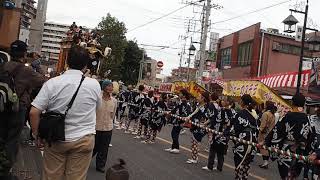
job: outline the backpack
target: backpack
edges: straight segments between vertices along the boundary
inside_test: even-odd
[[[6,71],[4,67],[6,63],[2,63],[1,65],[0,63],[0,113],[7,112],[18,112],[19,108],[19,99],[17,94],[16,91],[14,79],[14,76],[23,65],[17,65],[12,72],[10,72]]]

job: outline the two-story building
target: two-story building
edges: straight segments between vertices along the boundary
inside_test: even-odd
[[[219,39],[217,59],[217,67],[222,73],[223,80],[234,80],[249,79],[269,75],[291,72],[296,72],[298,71],[300,56],[301,42],[296,40],[295,36],[280,33],[278,29],[269,29],[265,30],[261,29],[261,23],[258,23],[223,37]],[[312,57],[315,52],[312,52],[309,48],[310,44],[307,43],[305,47],[305,57]],[[290,94],[294,93],[294,89],[287,88],[277,89]],[[305,70],[311,68],[309,63],[305,61],[303,68]]]

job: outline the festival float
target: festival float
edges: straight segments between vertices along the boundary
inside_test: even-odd
[[[69,31],[67,33],[67,37],[62,40],[60,50],[59,58],[56,69],[57,69],[57,73],[60,74],[66,70],[67,68],[67,61],[68,53],[71,47],[75,45],[78,45],[83,47],[87,49],[90,55],[90,60],[87,66],[87,67],[90,71],[91,76],[92,75],[98,75],[99,73],[100,68],[102,60],[111,54],[111,48],[107,47],[103,50],[103,49],[99,41],[103,36],[100,35],[99,31],[95,29],[90,31],[87,29],[80,26],[78,27],[74,22],[70,27]]]

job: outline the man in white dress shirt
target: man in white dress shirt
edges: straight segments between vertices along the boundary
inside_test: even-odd
[[[51,148],[45,143],[43,158],[43,180],[59,180],[63,179],[68,180],[85,180],[90,163],[94,146],[94,138],[96,122],[96,110],[101,103],[101,90],[99,82],[86,76],[81,86],[73,104],[66,117],[65,122],[65,141],[57,142],[52,143]],[[68,62],[69,69],[65,73],[46,82],[35,99],[32,103],[32,108],[30,114],[33,135],[37,138],[38,131],[38,127],[40,120],[40,114],[44,111],[53,111],[61,113],[65,112],[70,101],[80,82],[89,59],[89,55],[87,51],[79,46],[72,47],[68,55]]]

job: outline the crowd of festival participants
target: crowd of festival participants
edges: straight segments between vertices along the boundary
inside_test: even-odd
[[[247,179],[251,163],[258,152],[262,154],[263,162],[259,167],[267,169],[269,161],[277,161],[279,173],[282,179],[296,179],[303,172],[304,179],[308,179],[309,172],[312,172],[312,178],[317,179],[319,172],[319,164],[314,164],[315,160],[320,160],[320,110],[318,106],[315,114],[307,115],[304,110],[306,99],[301,93],[293,96],[292,100],[293,110],[284,114],[279,114],[274,102],[266,101],[264,110],[260,110],[254,99],[248,94],[243,95],[237,103],[231,99],[204,92],[198,97],[193,97],[186,89],[182,89],[176,94],[162,94],[156,98],[153,91],[144,92],[144,86],[140,85],[135,89],[129,85],[127,90],[122,90],[117,96],[118,101],[112,96],[113,86],[111,80],[103,80],[100,85],[96,79],[83,76],[90,58],[88,52],[80,46],[73,46],[68,54],[68,70],[59,76],[49,79],[37,71],[38,68],[25,66],[27,51],[27,45],[21,41],[16,41],[11,44],[10,54],[13,60],[0,66],[1,80],[14,79],[14,84],[10,84],[19,100],[20,104],[16,111],[10,103],[10,109],[1,109],[0,134],[0,178],[2,179],[12,172],[12,168],[17,159],[19,137],[27,118],[31,127],[30,137],[44,153],[43,160],[43,179],[85,179],[92,157],[96,155],[96,171],[104,172],[113,129],[113,120],[117,117],[118,125],[117,129],[129,134],[133,134],[135,139],[147,144],[156,143],[157,135],[165,125],[171,124],[172,145],[164,151],[175,154],[180,153],[179,137],[183,129],[189,128],[192,135],[191,144],[192,153],[186,163],[195,164],[199,162],[199,147],[205,136],[209,137],[208,147],[209,155],[207,165],[201,169],[208,171],[223,171],[224,157],[230,144],[233,148],[235,171],[235,179]],[[264,145],[309,157],[309,162],[258,148],[252,144],[239,141],[231,136],[254,143],[258,143],[260,148]],[[63,120],[62,134],[57,133],[49,120]],[[115,170],[125,165],[122,159]],[[218,133],[208,132],[208,127]],[[213,165],[217,157],[217,166]]]
[[[294,179],[298,177],[303,173],[304,179],[317,179],[319,172],[319,165],[311,164],[320,154],[317,154],[320,143],[318,139],[320,136],[320,107],[316,108],[315,114],[308,116],[304,109],[306,101],[305,97],[301,94],[293,95],[292,102],[293,107],[292,111],[285,113],[279,111],[274,102],[268,101],[262,105],[258,105],[250,95],[246,94],[241,97],[239,102],[235,102],[230,98],[217,96],[214,92],[211,94],[207,92],[202,93],[200,97],[192,97],[190,93],[185,89],[180,90],[178,94],[160,94],[160,98],[156,98],[153,91],[145,92],[143,84],[134,89],[129,85],[127,90],[123,90],[118,94],[117,125],[117,130],[123,130],[124,133],[134,135],[134,139],[139,139],[141,143],[152,144],[156,142],[157,135],[166,124],[172,124],[171,129],[172,145],[164,151],[175,154],[180,153],[179,138],[182,129],[189,128],[192,135],[190,147],[192,151],[189,158],[186,163],[191,164],[195,164],[199,162],[199,147],[200,143],[208,143],[203,141],[204,136],[208,136],[209,155],[207,165],[201,169],[208,171],[215,171],[222,172],[224,160],[229,145],[233,146],[234,161],[235,167],[235,179],[248,179],[250,165],[258,152],[262,155],[263,163],[259,166],[263,169],[267,169],[270,161],[277,161],[278,165],[278,169],[281,179]],[[279,149],[285,152],[288,151],[309,157],[310,163],[292,157],[279,154],[248,144],[235,140],[230,140],[230,136],[258,144],[258,147],[266,146]],[[209,128],[217,132],[221,132],[220,136],[205,128]],[[170,115],[175,115],[183,118],[179,118]],[[213,165],[217,160],[217,166]],[[236,104],[241,107],[236,108]]]

